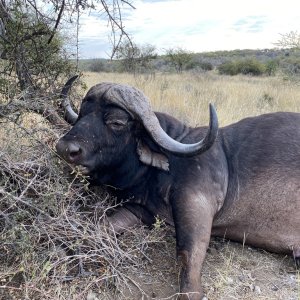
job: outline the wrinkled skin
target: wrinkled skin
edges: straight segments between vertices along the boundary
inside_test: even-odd
[[[204,153],[190,157],[180,157],[161,149],[150,137],[140,120],[133,117],[124,109],[110,103],[104,94],[88,93],[82,104],[79,117],[74,126],[57,144],[57,151],[65,160],[76,165],[80,165],[83,172],[89,175],[94,184],[104,184],[116,187],[116,195],[120,200],[130,199],[109,218],[110,225],[119,233],[139,223],[151,225],[157,215],[176,229],[177,254],[183,259],[183,268],[180,287],[181,299],[201,299],[203,295],[200,279],[201,270],[211,235],[224,237],[275,252],[293,255],[296,260],[300,258],[300,113],[274,113],[245,119],[237,123],[220,129],[218,137],[213,145]],[[205,136],[207,128],[189,128],[169,115],[156,113],[162,128],[173,139],[187,144],[196,142]],[[150,162],[146,163],[138,149],[139,145],[151,156]],[[168,163],[168,168],[153,165],[155,159]]]

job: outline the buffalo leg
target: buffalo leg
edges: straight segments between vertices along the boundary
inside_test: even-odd
[[[202,299],[203,295],[201,284],[201,272],[202,266],[210,240],[211,231],[213,216],[213,210],[210,203],[206,199],[206,198],[202,196],[200,197],[196,197],[184,199],[179,199],[172,204],[176,232],[177,254],[182,260],[182,264],[180,288],[180,299],[186,299],[195,300]]]
[[[107,219],[108,224],[113,230],[116,234],[120,234],[124,232],[134,226],[142,224],[141,219],[139,218],[134,214],[130,211],[124,207],[120,207],[110,216]]]

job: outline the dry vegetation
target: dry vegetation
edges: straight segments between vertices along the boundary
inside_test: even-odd
[[[102,81],[110,81],[124,83],[132,85],[142,90],[150,99],[155,110],[166,112],[193,126],[200,125],[207,125],[208,119],[208,103],[214,103],[217,109],[220,125],[224,126],[243,118],[268,112],[281,111],[295,111],[300,112],[300,86],[290,81],[283,81],[282,78],[276,77],[222,76],[210,72],[205,74],[197,73],[187,73],[180,76],[176,74],[159,74],[155,76],[145,75],[134,76],[115,73],[86,73],[84,80],[89,87]]]
[[[0,299],[89,299],[172,299],[178,288],[179,267],[176,262],[174,232],[158,220],[153,229],[137,228],[118,238],[100,224],[109,208],[115,205],[115,199],[111,199],[104,189],[89,188],[86,179],[75,171],[71,175],[69,166],[56,157],[53,148],[58,137],[65,129],[54,129],[37,117],[27,115],[20,118],[18,124],[12,124],[6,119],[2,119],[0,130]],[[245,117],[272,111],[300,111],[300,86],[280,78],[227,77],[212,73],[175,75],[165,74],[135,76],[126,74],[86,73],[83,79],[89,87],[101,81],[111,81],[130,84],[141,89],[150,98],[155,110],[167,112],[192,125],[205,125],[208,121],[208,102],[216,104],[221,127]],[[300,274],[296,270],[292,258],[247,247],[221,239],[212,239],[203,270],[203,283],[208,299],[300,299]]]

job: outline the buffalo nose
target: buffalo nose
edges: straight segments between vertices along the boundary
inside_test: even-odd
[[[62,140],[61,140],[57,142],[56,149],[59,155],[60,155],[66,160],[69,162],[74,162],[80,159],[82,151],[80,145],[74,142],[66,142]]]
[[[81,152],[81,149],[79,145],[74,143],[70,143],[68,149],[69,157],[71,161],[76,160],[76,158],[80,156]]]

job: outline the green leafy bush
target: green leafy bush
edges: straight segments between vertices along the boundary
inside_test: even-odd
[[[207,71],[213,70],[213,64],[209,62],[200,62],[199,66],[202,70]]]
[[[264,64],[255,59],[251,58],[252,59],[247,59],[238,61],[234,61],[226,62],[222,64],[218,67],[218,70],[220,74],[233,75],[241,74],[258,76],[264,74],[266,70],[266,68]]]
[[[239,73],[247,75],[253,75],[257,76],[261,75],[265,73],[265,65],[257,60],[255,59],[245,59],[247,60],[239,61],[238,63],[238,67]]]
[[[213,70],[213,64],[209,62],[202,61],[198,61],[192,60],[187,64],[185,68],[186,70],[199,69],[203,71],[209,71]]]
[[[265,67],[266,70],[265,71],[267,75],[271,76],[275,75],[276,72],[279,66],[279,64],[278,60],[275,60],[273,59],[266,62]]]
[[[231,75],[231,76],[236,75],[239,73],[237,66],[237,62],[233,61],[229,61],[224,63],[219,66],[218,65],[218,70],[220,74]]]

